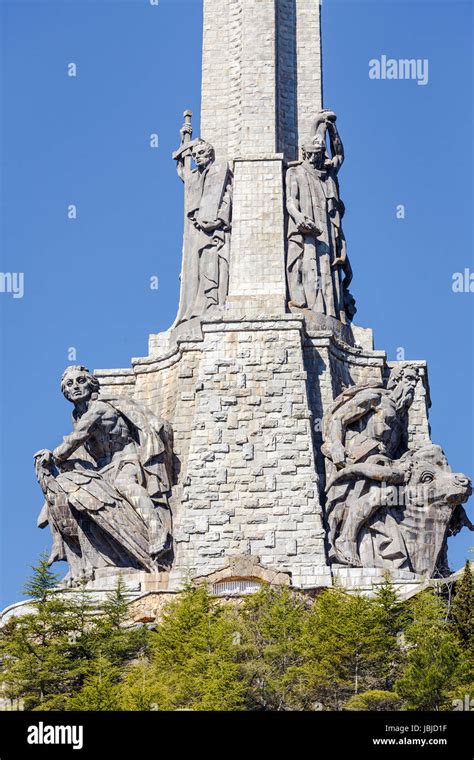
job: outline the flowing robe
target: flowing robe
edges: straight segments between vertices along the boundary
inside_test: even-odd
[[[341,221],[344,209],[339,197],[338,186],[334,169],[319,170],[302,163],[287,170],[287,193],[289,217],[288,228],[288,253],[287,264],[290,299],[294,305],[328,315],[345,322],[344,294],[341,282],[340,267],[331,268],[337,258],[347,260],[345,239],[342,230]],[[294,207],[305,216],[312,220],[320,232],[317,236],[300,232],[292,214]]]
[[[228,164],[213,162],[203,171],[194,168],[185,178],[185,222],[183,254],[182,280],[180,306],[176,324],[201,316],[212,306],[219,306],[224,303],[228,290],[230,235],[232,208],[232,173]],[[219,221],[218,227],[211,232],[204,230],[202,224]]]

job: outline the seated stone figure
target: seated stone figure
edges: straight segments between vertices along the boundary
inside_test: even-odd
[[[325,420],[325,441],[322,450],[327,459],[326,514],[328,526],[329,556],[332,561],[353,566],[405,569],[428,577],[448,572],[446,557],[447,537],[455,534],[464,526],[473,528],[462,506],[471,493],[470,481],[465,475],[452,473],[441,447],[430,444],[415,450],[407,450],[408,410],[412,403],[418,377],[416,367],[402,366],[393,371],[386,388],[381,385],[360,385],[347,389],[336,399]]]
[[[75,583],[82,577],[93,577],[94,570],[105,567],[133,568],[154,571],[167,568],[172,560],[171,515],[168,502],[172,481],[172,435],[169,425],[155,416],[150,410],[126,397],[104,400],[99,397],[99,381],[83,366],[69,366],[61,378],[61,388],[66,398],[74,404],[73,419],[74,429],[54,451],[42,450],[35,455],[35,465],[38,479],[46,500],[38,521],[39,527],[51,526],[53,546],[49,561],[66,560],[69,564],[69,579]]]

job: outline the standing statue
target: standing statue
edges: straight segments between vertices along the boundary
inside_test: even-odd
[[[172,156],[177,162],[177,171],[185,186],[185,223],[183,247],[183,258],[180,306],[175,324],[203,316],[210,308],[223,306],[228,292],[229,266],[232,208],[232,173],[228,164],[216,162],[214,148],[209,143],[201,139],[192,140],[191,112],[185,112],[186,120],[181,130],[181,146]],[[190,168],[192,159],[196,165],[195,169]]]
[[[335,401],[325,417],[322,450],[327,463],[326,514],[328,529],[329,557],[331,561],[352,566],[406,569],[427,576],[447,571],[446,548],[448,536],[456,534],[464,526],[473,528],[461,504],[469,497],[471,490],[470,481],[465,475],[452,473],[441,447],[430,444],[408,452],[408,411],[413,402],[418,376],[417,367],[402,365],[392,371],[386,389],[382,383],[353,386],[345,390]]]
[[[308,309],[334,318],[344,323],[351,322],[356,312],[355,301],[349,290],[352,274],[342,227],[344,205],[340,199],[337,175],[344,160],[344,150],[336,125],[336,116],[333,111],[323,110],[318,114],[313,123],[309,140],[303,146],[303,162],[288,168],[286,178],[287,210],[289,214],[287,268],[290,307]],[[331,154],[329,158],[325,135],[329,135]]]
[[[84,366],[69,366],[61,378],[61,389],[65,397],[74,404],[73,419],[74,429],[54,451],[42,450],[35,455],[36,474],[46,500],[38,520],[39,527],[50,526],[54,538],[49,563],[65,559],[69,564],[68,580],[75,584],[81,577],[93,577],[94,570],[108,566],[156,571],[169,568],[172,553],[171,516],[168,500],[172,483],[172,434],[169,425],[153,415],[150,410],[126,397],[110,400],[101,400],[98,380]]]

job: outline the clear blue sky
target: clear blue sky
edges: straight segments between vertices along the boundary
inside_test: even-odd
[[[50,544],[50,534],[35,527],[43,497],[34,476],[32,454],[41,447],[53,448],[71,428],[70,407],[59,392],[59,376],[68,362],[68,347],[77,348],[77,360],[93,368],[128,367],[132,356],[147,355],[147,334],[168,328],[174,318],[178,304],[182,219],[182,189],[170,154],[178,145],[183,109],[200,110],[201,0],[161,0],[157,8],[145,0],[1,0],[3,53],[0,145],[3,157],[1,271],[25,272],[25,295],[21,300],[0,293],[2,319],[1,396],[1,516],[2,582],[0,606],[18,600],[29,567]],[[394,359],[398,347],[404,347],[406,358],[428,360],[433,404],[431,415],[433,440],[443,446],[454,470],[473,475],[473,293],[452,293],[452,273],[467,268],[474,272],[472,222],[472,79],[473,73],[472,2],[324,0],[323,35],[325,105],[336,110],[347,157],[339,179],[347,210],[345,230],[354,271],[353,291],[358,301],[357,324],[373,327],[377,346]],[[429,59],[429,83],[424,87],[412,81],[370,81],[368,61],[381,57]],[[460,567],[474,539],[466,530],[449,544],[451,567]],[[67,205],[77,204],[78,219],[67,220]],[[149,148],[149,134],[159,133],[160,149]],[[406,219],[396,220],[396,204],[406,205]],[[149,290],[149,277],[159,276],[159,291]],[[77,78],[67,77],[67,64],[77,64]]]

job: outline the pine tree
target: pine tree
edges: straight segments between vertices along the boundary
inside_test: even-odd
[[[84,583],[71,591],[57,589],[57,579],[42,556],[25,588],[32,599],[30,613],[13,619],[0,630],[1,687],[6,696],[23,701],[26,710],[299,710],[322,709],[370,710],[411,709],[451,709],[453,702],[473,693],[472,619],[473,580],[470,566],[459,581],[450,621],[444,600],[427,590],[402,605],[388,578],[371,598],[338,589],[323,590],[314,600],[289,588],[265,587],[235,605],[213,598],[204,587],[189,586],[167,606],[154,632],[129,620],[129,596],[121,577],[99,612]]]
[[[418,594],[411,601],[411,619],[404,632],[405,644],[405,663],[401,677],[395,682],[395,690],[403,700],[405,709],[414,710],[438,710],[451,705],[450,693],[457,687],[463,668],[462,652],[458,641],[446,622],[446,604],[430,590]]]
[[[23,591],[26,596],[30,596],[37,606],[44,603],[51,601],[51,593],[57,588],[59,580],[59,576],[49,569],[47,554],[41,554],[37,565],[31,567],[33,573],[26,581]]]
[[[119,705],[119,685],[131,662],[149,651],[149,632],[145,627],[127,628],[128,600],[125,587],[121,579],[107,598],[102,611],[98,613],[96,603],[91,599],[85,581],[75,590],[57,589],[58,578],[48,569],[46,557],[41,558],[24,590],[32,597],[31,613],[14,618],[0,630],[0,655],[2,666],[1,682],[5,697],[22,701],[26,710],[103,709],[115,709],[110,705]]]
[[[344,711],[390,711],[399,710],[401,706],[401,698],[395,693],[390,691],[378,690],[369,690],[353,696],[344,704]]]
[[[386,676],[387,664],[387,635],[379,617],[379,610],[375,601],[359,594],[350,594],[341,589],[329,589],[322,592],[316,599],[310,616],[306,622],[304,636],[304,664],[299,668],[303,692],[310,701],[321,703],[325,709],[340,710],[350,697],[364,691],[383,688]]]
[[[205,588],[188,586],[176,601],[171,602],[154,634],[152,670],[156,686],[153,698],[157,710],[191,709],[196,710],[239,710],[243,700],[243,686],[240,676],[235,639],[235,624],[224,606],[210,596]]]
[[[94,661],[91,671],[86,678],[82,688],[75,694],[71,695],[66,704],[66,709],[72,711],[115,711],[121,708],[119,677],[119,673],[106,658],[101,656]]]
[[[101,613],[96,617],[93,635],[93,645],[96,655],[106,658],[114,668],[125,668],[130,662],[148,654],[150,649],[150,634],[146,626],[132,626],[129,617],[129,596],[125,583],[120,575],[114,589],[108,593],[105,601],[102,606]]]
[[[74,694],[82,687],[87,676],[93,672],[95,661],[98,655],[97,638],[97,607],[87,588],[87,582],[84,578],[77,588],[69,594],[69,605],[68,616],[70,621],[71,631],[69,637],[69,649],[71,664],[71,670],[75,675]]]
[[[21,701],[26,709],[62,709],[66,696],[75,687],[75,666],[71,656],[70,642],[74,630],[69,593],[57,591],[57,577],[49,570],[46,557],[42,556],[37,566],[32,567],[33,574],[25,586],[25,593],[32,597],[31,613],[14,618],[1,629],[0,638],[3,689],[7,697]]]
[[[161,688],[161,679],[157,678],[156,671],[148,659],[144,658],[138,662],[132,665],[128,670],[120,686],[120,709],[127,711],[150,711],[155,710],[158,704],[164,705],[167,700],[166,687]]]
[[[383,692],[392,690],[395,679],[399,675],[402,659],[402,654],[400,644],[400,636],[406,623],[406,612],[404,604],[399,600],[397,591],[387,574],[382,584],[377,587],[374,598],[374,609],[376,618],[383,631],[383,646],[387,655],[381,660],[380,677],[380,684]]]
[[[109,627],[119,630],[127,623],[129,616],[129,608],[128,610],[129,600],[126,585],[121,574],[119,575],[114,589],[107,594],[106,600],[102,606],[102,611],[105,619]]]
[[[297,669],[304,661],[302,642],[304,622],[311,605],[308,598],[289,589],[264,586],[259,592],[247,598],[244,603],[239,615],[242,621],[240,628],[242,637],[241,652],[244,679],[248,682],[246,704],[248,710],[277,710],[303,709],[306,705],[305,695],[299,689],[300,677]]]
[[[470,562],[466,561],[464,571],[460,580],[456,583],[455,596],[452,609],[452,618],[456,634],[469,657],[472,658],[474,666],[474,580]]]

